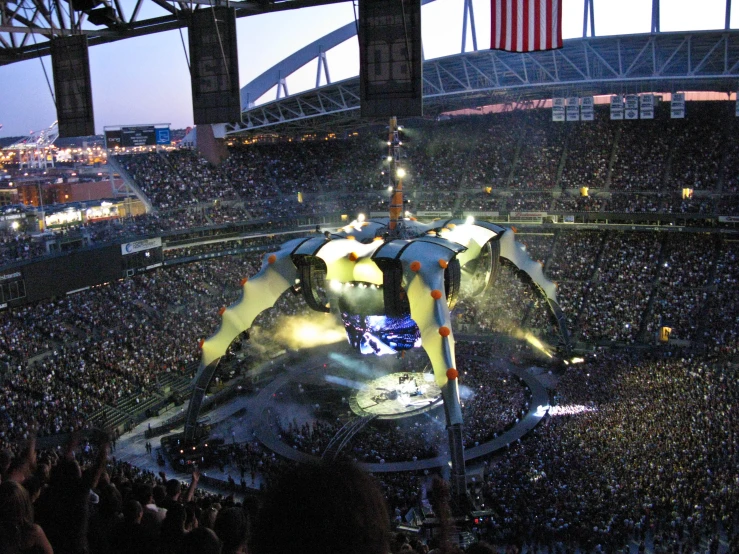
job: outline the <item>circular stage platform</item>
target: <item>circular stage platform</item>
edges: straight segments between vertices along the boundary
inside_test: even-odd
[[[379,419],[397,419],[423,413],[441,404],[441,389],[436,385],[433,373],[405,372],[399,372],[382,376],[366,383],[364,387],[351,396],[349,403],[353,412],[360,416],[375,416]]]
[[[301,450],[297,444],[287,440],[280,422],[297,424],[297,433],[312,428],[312,421],[319,419],[335,424],[338,416],[359,419],[373,416],[375,423],[386,419],[383,433],[408,432],[410,441],[426,425],[437,425],[442,414],[433,414],[443,406],[440,392],[428,368],[412,359],[403,369],[420,368],[416,371],[399,371],[395,361],[373,359],[371,364],[343,354],[303,356],[300,360],[290,360],[274,379],[268,382],[254,399],[250,411],[256,418],[253,434],[266,448],[283,457],[300,462],[315,462],[323,453]],[[465,460],[470,461],[490,454],[521,438],[535,427],[549,408],[548,392],[535,376],[541,373],[503,359],[479,358],[469,355],[468,360],[486,364],[486,370],[503,376],[515,375],[530,392],[529,407],[510,428],[499,429],[492,439],[465,450]],[[374,462],[372,455],[357,458],[360,465],[369,471],[378,473],[422,470],[447,466],[450,454],[444,451],[443,442],[439,441],[441,448],[438,455],[403,461],[392,461],[387,454],[379,450],[385,462]],[[362,443],[361,448],[372,448],[371,444]]]

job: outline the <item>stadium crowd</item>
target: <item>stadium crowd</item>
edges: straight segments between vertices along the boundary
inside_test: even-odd
[[[0,318],[0,333],[5,345],[2,354],[8,386],[2,394],[13,392],[12,404],[33,407],[45,397],[42,391],[50,380],[93,394],[93,398],[75,404],[86,413],[140,390],[150,395],[157,382],[155,375],[159,370],[184,375],[197,358],[197,340],[211,333],[217,325],[217,309],[235,300],[239,278],[255,273],[260,257],[256,254],[241,262],[231,256],[178,266],[96,288],[62,299],[4,312]],[[713,235],[560,231],[550,235],[519,235],[535,259],[542,258],[546,271],[559,285],[558,298],[567,315],[572,335],[584,341],[651,342],[660,322],[673,328],[673,338],[721,345],[722,352],[735,352],[739,325],[724,307],[735,304],[730,292],[734,277],[722,275],[735,255],[732,241],[720,241]],[[552,333],[545,304],[531,286],[520,280],[511,268],[504,266],[494,291],[482,297],[461,300],[455,312],[456,322],[466,328],[518,336],[524,327]],[[44,433],[53,433],[76,425],[43,425]],[[290,309],[284,302],[274,312],[298,313],[299,302]],[[18,394],[38,397],[25,402]],[[191,320],[181,318],[185,312]]]
[[[0,313],[0,334],[4,342],[2,361],[5,365],[0,406],[0,444],[23,439],[27,422],[36,417],[41,435],[72,431],[90,422],[89,417],[106,404],[115,406],[121,398],[132,395],[143,398],[156,392],[158,376],[170,373],[190,378],[193,363],[199,360],[198,340],[211,334],[217,325],[219,307],[231,304],[237,297],[240,279],[256,272],[261,257],[229,257],[179,266],[98,287],[59,300]]]
[[[712,233],[547,230],[544,234],[519,234],[519,240],[558,285],[558,296],[574,338],[586,346],[615,344],[626,349],[602,350],[558,376],[555,406],[532,435],[484,463],[484,480],[473,485],[473,496],[495,515],[476,531],[489,542],[537,551],[622,551],[630,541],[650,544],[654,552],[695,552],[718,548],[719,538],[737,552],[739,496],[736,366],[729,364],[739,353],[737,242]],[[147,273],[51,301],[0,312],[0,544],[0,551],[118,552],[243,552],[254,511],[227,498],[201,494],[118,461],[105,464],[106,447],[43,453],[36,461],[23,444],[36,436],[72,432],[102,421],[91,416],[126,399],[159,395],[159,380],[169,373],[187,380],[199,358],[198,341],[218,327],[218,309],[239,297],[239,279],[256,273],[261,255],[221,257]],[[545,126],[548,113],[514,113],[446,122],[407,132],[410,206],[417,210],[547,211],[551,209],[661,213],[735,213],[736,196],[682,198],[676,190],[684,187],[712,193],[737,192],[737,177],[731,163],[739,154],[729,137],[735,123],[713,125],[722,106],[695,106],[704,116],[658,126],[643,120],[618,127],[602,118],[591,127]],[[258,218],[355,210],[357,199],[374,212],[383,209],[387,193],[378,137],[371,134],[346,139],[239,147],[219,169],[186,151],[120,157],[120,162],[161,212],[119,222],[86,225],[94,242]],[[529,328],[544,337],[554,335],[542,298],[509,266],[503,266],[495,289],[485,296],[461,301],[452,316],[464,329],[516,337]],[[519,418],[528,400],[521,384],[492,371],[475,357],[496,355],[494,342],[459,346],[458,355],[469,360],[465,382],[475,393],[464,401],[466,446],[485,442]],[[365,462],[412,460],[437,455],[443,428],[367,427],[349,448],[351,458]],[[219,462],[267,482],[274,485],[291,467],[259,443],[224,445]],[[424,497],[430,476],[410,473],[379,476],[392,520],[397,522]],[[283,439],[301,450],[319,455],[341,426],[339,421],[283,424]],[[44,254],[40,241],[6,231],[0,238],[0,259],[8,263]],[[281,324],[282,316],[307,313],[299,300],[287,295],[255,322],[266,341]],[[630,346],[648,346],[662,325],[693,348],[663,357],[635,354]],[[173,255],[195,256],[215,251],[198,245]],[[602,196],[578,196],[582,185],[608,192]]]
[[[705,552],[712,541],[718,551],[719,535],[724,536],[732,553],[737,546],[738,493],[736,400],[739,393],[734,373],[727,367],[692,358],[650,359],[617,352],[600,352],[584,364],[571,367],[558,383],[556,399],[565,415],[550,415],[526,441],[512,445],[509,452],[486,463],[484,484],[479,491],[487,507],[495,513],[487,531],[495,542],[527,544],[534,549],[562,545],[590,552],[619,552],[631,541],[652,543],[653,552]]]
[[[409,211],[463,211],[580,213],[589,212],[648,214],[731,215],[737,212],[734,160],[736,147],[730,139],[735,121],[725,121],[726,104],[701,102],[691,107],[691,118],[671,121],[660,107],[655,121],[610,122],[607,111],[598,107],[593,123],[553,125],[547,110],[523,110],[493,115],[460,117],[438,122],[418,122],[401,132]],[[304,216],[386,210],[389,165],[383,161],[386,130],[372,129],[339,137],[311,137],[285,142],[231,146],[228,158],[217,168],[189,149],[119,155],[116,162],[152,202],[157,212],[112,222],[85,222],[86,235],[94,244],[203,226],[211,226],[259,219]],[[31,259],[48,253],[43,242],[26,233],[7,229],[0,237],[0,260],[5,262]],[[696,194],[683,199],[682,189],[696,190]],[[579,196],[582,186],[591,190],[588,196]]]
[[[551,412],[527,439],[511,444],[504,453],[483,460],[482,478],[470,481],[470,494],[486,518],[473,528],[478,537],[501,548],[507,546],[538,553],[555,551],[612,552],[643,551],[647,544],[654,553],[719,551],[732,552],[738,546],[739,512],[736,406],[739,392],[732,368],[681,355],[649,357],[629,351],[600,350],[560,375]],[[76,459],[86,470],[74,474],[77,462],[64,449],[42,453],[32,462],[26,449],[0,456],[3,477],[0,492],[11,512],[0,510],[0,527],[5,530],[19,505],[24,505],[26,531],[0,534],[0,541],[20,539],[43,547],[42,534],[55,552],[76,552],[80,544],[93,552],[192,552],[184,547],[196,528],[209,527],[223,542],[217,523],[220,512],[235,506],[250,521],[258,511],[250,499],[241,507],[230,497],[195,492],[200,475],[196,472],[190,487],[112,459],[105,465],[106,448],[78,444]],[[282,461],[257,442],[221,446],[221,463],[240,468],[242,487],[259,473],[270,492],[293,470],[293,463]],[[432,473],[385,473],[377,476],[391,520],[400,524],[410,510],[428,509]],[[494,341],[461,345],[460,355],[476,357],[501,354]],[[116,529],[127,524],[130,537],[123,542]],[[248,530],[238,534],[244,542],[256,538]],[[69,512],[62,518],[59,511],[63,504]],[[132,518],[141,524],[131,528]]]
[[[231,553],[244,552],[249,534],[248,524],[255,516],[254,502],[237,503],[233,497],[204,492],[198,489],[200,474],[196,470],[188,487],[176,479],[167,479],[165,472],[153,473],[108,457],[110,445],[105,438],[100,444],[80,443],[78,437],[73,436],[65,447],[36,453],[32,440],[25,451],[14,458],[4,457],[0,462],[0,552],[93,553]]]

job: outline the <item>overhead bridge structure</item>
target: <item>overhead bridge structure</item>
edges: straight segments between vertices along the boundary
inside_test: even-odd
[[[739,86],[739,30],[721,30],[592,37],[566,40],[561,50],[520,54],[488,50],[470,52],[424,61],[423,74],[424,113],[431,116],[447,111],[496,103],[536,101],[556,97],[621,93],[699,91],[735,92]],[[288,57],[242,89],[242,101],[245,108],[241,122],[221,125],[217,132],[222,136],[262,133],[271,131],[290,132],[337,130],[358,125],[360,97],[358,77],[318,86],[323,66],[326,78],[325,51],[352,36],[353,22]],[[318,60],[317,87],[288,97],[286,81],[290,74],[306,64]],[[277,99],[255,107],[247,104],[276,87]]]

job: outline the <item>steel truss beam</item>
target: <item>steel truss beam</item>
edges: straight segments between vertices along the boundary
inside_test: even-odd
[[[739,31],[704,31],[583,38],[566,40],[564,48],[554,51],[520,54],[486,50],[450,56],[423,62],[424,107],[426,115],[435,115],[444,111],[495,103],[536,100],[558,96],[648,92],[701,91],[734,92],[739,86]],[[349,113],[359,110],[359,83],[357,77],[291,96],[243,111],[243,122],[220,127],[220,132],[228,135],[260,132],[314,131],[321,117],[341,115],[341,123],[346,122]]]
[[[192,0],[173,2],[169,0],[103,0],[98,8],[109,8],[110,20],[107,25],[95,25],[89,22],[87,13],[71,10],[68,0],[0,0],[0,66],[33,58],[50,55],[50,37],[82,33],[88,36],[88,44],[92,46],[144,35],[186,27],[192,10],[205,9],[213,4],[227,4],[222,0]],[[244,0],[228,2],[228,6],[236,8],[236,17],[244,17],[259,14],[342,2],[347,0]],[[142,12],[154,15],[146,18],[141,17]]]

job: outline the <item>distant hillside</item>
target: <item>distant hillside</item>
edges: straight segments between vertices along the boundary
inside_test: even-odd
[[[24,138],[23,136],[16,136],[14,137],[6,137],[0,138],[0,148],[4,148]]]

